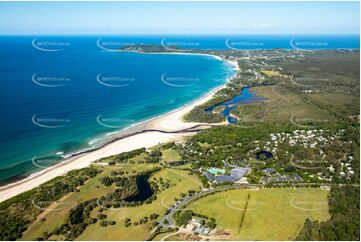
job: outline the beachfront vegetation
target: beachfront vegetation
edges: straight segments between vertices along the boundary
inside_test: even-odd
[[[118,163],[127,162],[127,161],[140,155],[145,153],[146,151],[146,149],[145,148],[141,148],[139,149],[134,150],[127,152],[125,152],[115,155],[100,159],[101,160],[99,160],[95,162],[103,163],[107,163],[110,165],[114,165]]]
[[[205,110],[207,106],[203,105],[200,106],[197,106],[190,111],[186,116],[185,114],[184,120],[188,122],[193,122],[212,123],[219,123],[224,121],[226,119],[219,114],[220,113],[206,112]]]
[[[83,169],[69,172],[65,177],[58,177],[30,191],[5,201],[0,204],[0,240],[15,240],[20,238],[22,234],[41,212],[47,209],[56,201],[62,197],[72,192],[78,192],[79,188],[88,180],[97,176],[102,171],[95,168],[85,168]]]

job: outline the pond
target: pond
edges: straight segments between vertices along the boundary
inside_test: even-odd
[[[256,153],[256,159],[259,160],[265,160],[269,159],[273,157],[273,154],[271,152],[267,151],[260,151]]]
[[[234,124],[238,122],[238,118],[231,114],[231,111],[236,108],[242,105],[249,104],[256,101],[261,100],[265,100],[265,98],[256,96],[255,97],[256,91],[250,92],[249,89],[251,87],[246,87],[244,88],[243,88],[240,94],[233,97],[231,100],[220,103],[213,106],[207,109],[204,110],[207,112],[212,112],[216,110],[216,109],[223,108],[220,112],[220,114],[224,116],[230,124]]]
[[[127,202],[141,202],[146,200],[152,196],[154,192],[148,181],[149,178],[151,174],[149,173],[150,174],[146,174],[137,176],[137,184],[138,190],[137,194],[136,194],[125,199],[123,199]]]

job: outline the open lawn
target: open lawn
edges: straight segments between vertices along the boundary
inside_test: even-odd
[[[134,157],[128,160],[131,162],[144,162],[147,157],[148,157],[150,156],[146,153],[141,153],[141,154]]]
[[[133,223],[138,221],[142,218],[151,214],[155,213],[159,215],[158,219],[163,216],[169,206],[175,203],[174,198],[179,198],[181,193],[185,193],[190,190],[199,190],[201,183],[196,176],[190,176],[187,171],[164,168],[150,177],[150,179],[159,181],[160,178],[169,183],[170,186],[157,194],[157,199],[150,204],[146,204],[136,207],[124,207],[117,209],[109,210],[102,212],[108,215],[107,219],[116,221],[116,225],[112,226],[102,227],[97,223],[88,227],[76,240],[144,240],[153,228],[152,221],[149,221],[148,223],[135,226]],[[130,218],[132,223],[130,227],[125,227],[125,218]]]
[[[187,208],[192,209],[194,212],[216,218],[217,230],[230,232],[229,240],[293,240],[296,236],[303,225],[306,218],[313,220],[324,221],[330,218],[328,211],[328,191],[317,188],[298,188],[294,190],[293,188],[269,188],[256,190],[244,189],[231,190],[220,192],[200,199],[190,204]]]
[[[99,178],[106,176],[110,176],[111,171],[118,171],[116,170],[128,171],[130,175],[134,172],[137,172],[155,167],[155,165],[143,164],[136,167],[132,164],[128,163],[125,163],[112,166],[99,166],[99,169],[101,169],[104,171],[95,177],[89,180],[80,188],[80,192],[71,193],[62,198],[58,201],[53,204],[47,209],[39,215],[37,219],[28,229],[23,235],[22,240],[33,240],[40,236],[45,232],[51,232],[57,227],[64,223],[70,209],[76,205],[82,202],[93,198],[97,198],[113,191],[115,187],[115,185],[108,187],[105,186],[100,183]],[[51,240],[56,238],[50,237]]]
[[[282,74],[278,71],[272,70],[263,70],[262,72],[269,77],[280,77],[287,78],[288,76],[284,74]]]
[[[162,154],[162,160],[166,162],[181,160],[181,157],[176,150],[172,149],[163,149],[161,150]]]

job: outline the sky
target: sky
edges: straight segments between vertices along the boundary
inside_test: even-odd
[[[154,34],[355,34],[359,35],[360,23],[359,2],[0,2],[0,35],[49,34]]]

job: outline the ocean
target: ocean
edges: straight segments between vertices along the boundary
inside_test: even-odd
[[[182,106],[202,96],[214,88],[223,84],[234,71],[230,65],[211,56],[197,55],[148,54],[119,52],[115,51],[125,45],[151,44],[162,45],[170,49],[176,47],[182,49],[270,49],[274,48],[293,49],[314,49],[359,48],[359,36],[182,36],[6,36],[0,36],[0,56],[1,60],[0,71],[1,82],[0,95],[0,182],[25,176],[49,166],[73,153],[97,147],[101,145],[115,133],[129,126],[166,113]]]

